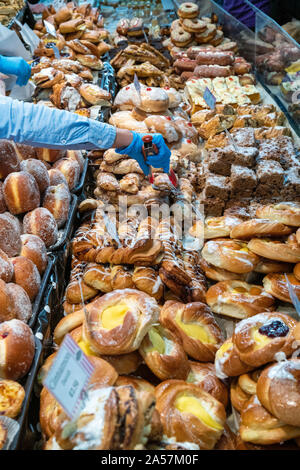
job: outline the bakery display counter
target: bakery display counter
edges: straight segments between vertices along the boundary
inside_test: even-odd
[[[10,446],[14,448],[53,450],[240,450],[299,449],[300,429],[299,400],[299,354],[300,334],[298,304],[300,297],[300,185],[299,136],[276,101],[256,76],[253,69],[255,36],[213,2],[172,2],[150,2],[150,8],[164,8],[164,17],[150,23],[137,7],[148,2],[120,2],[117,18],[99,14],[117,5],[109,0],[97,9],[86,3],[76,6],[70,2],[57,12],[50,3],[43,17],[55,27],[57,38],[49,37],[41,20],[34,27],[41,40],[32,65],[32,79],[36,85],[35,100],[40,103],[108,122],[119,128],[147,134],[161,134],[170,150],[171,178],[159,168],[151,167],[153,179],[146,177],[136,160],[113,148],[89,151],[85,161],[81,152],[58,153],[42,148],[32,161],[44,166],[53,187],[68,188],[69,211],[58,206],[57,190],[50,191],[50,202],[43,194],[41,206],[13,212],[22,198],[16,196],[17,182],[8,187],[11,173],[3,177],[4,202],[14,215],[15,231],[22,216],[24,229],[44,237],[44,218],[34,218],[30,212],[46,208],[58,224],[64,216],[66,230],[56,245],[44,238],[54,259],[52,272],[32,330],[39,343],[30,375],[24,408],[20,415],[20,432]],[[66,337],[76,343],[93,367],[84,404],[73,420],[43,383],[62,348]],[[31,168],[23,154],[35,149],[13,146],[28,173]],[[10,257],[15,253],[3,257],[9,278]],[[8,279],[4,281],[3,291],[11,294]],[[0,438],[7,430],[0,420]],[[52,42],[62,57],[56,58]],[[0,331],[9,321],[0,323]]]

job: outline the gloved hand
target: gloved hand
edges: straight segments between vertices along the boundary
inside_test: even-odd
[[[8,57],[0,56],[0,72],[7,75],[17,75],[17,85],[22,86],[26,85],[30,77],[31,73],[31,68],[23,58],[19,57]]]
[[[146,176],[148,175],[150,171],[149,166],[150,165],[156,168],[162,168],[164,172],[168,173],[169,171],[170,159],[171,153],[169,149],[165,143],[163,138],[161,134],[151,134],[152,138],[152,142],[157,146],[158,150],[158,154],[151,156],[149,156],[145,163],[142,151],[143,144],[142,137],[150,134],[144,134],[140,133],[132,132],[133,136],[133,140],[129,146],[124,148],[117,148],[116,151],[118,153],[127,155],[136,160]]]

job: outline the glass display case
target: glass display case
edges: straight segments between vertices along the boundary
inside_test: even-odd
[[[272,19],[262,12],[248,0],[246,0],[255,13],[255,64],[257,74],[261,82],[276,99],[280,105],[288,114],[292,124],[299,132],[300,118],[300,46],[291,36]]]

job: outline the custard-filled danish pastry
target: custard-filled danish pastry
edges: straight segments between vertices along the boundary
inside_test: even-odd
[[[224,406],[211,395],[200,388],[199,386],[179,380],[168,380],[160,384],[156,389],[156,408],[159,411],[164,433],[168,438],[174,438],[179,442],[190,442],[199,445],[200,449],[208,450],[213,449],[216,443],[223,433],[226,417]]]
[[[300,246],[296,243],[294,243],[294,239],[290,238],[285,241],[266,239],[253,238],[249,243],[248,247],[252,252],[269,259],[277,261],[292,263],[298,263],[300,260]]]
[[[237,350],[233,342],[233,338],[228,338],[221,346],[216,353],[215,358],[215,368],[217,377],[221,379],[226,379],[227,377],[231,377],[238,376],[252,370],[254,368],[241,361]]]
[[[283,422],[290,425],[300,427],[300,359],[292,358],[288,360],[279,362],[264,369],[257,383],[257,395],[262,405],[273,415],[278,419]]]
[[[228,237],[232,229],[237,225],[241,224],[241,219],[236,217],[222,216],[220,217],[216,217],[206,218],[205,222],[198,220],[193,226],[190,230],[190,234],[195,237],[207,239],[217,238],[224,237]]]
[[[214,240],[211,240],[205,243],[202,252],[202,258],[209,263],[219,268],[226,269],[226,270],[240,274],[251,272],[259,262],[259,257],[249,249],[251,245],[239,240],[218,239]]]
[[[288,357],[293,353],[295,338],[294,333],[297,323],[293,318],[285,314],[277,312],[265,312],[241,321],[236,326],[233,335],[233,342],[237,352],[241,360],[250,366],[255,367],[259,367],[269,362],[276,360],[276,354],[283,353]]]
[[[236,280],[230,280],[228,281],[223,281],[215,284],[208,289],[206,296],[206,301],[214,313],[216,313],[240,319],[247,318],[262,312],[268,311],[272,311],[276,300],[260,286],[246,283],[247,282]]]
[[[187,304],[183,304],[175,301],[167,301],[161,309],[160,318],[161,324],[170,330],[181,340],[184,349],[187,354],[193,358],[202,362],[214,362],[214,357],[216,352],[223,342],[222,332],[214,319],[209,308],[203,303],[199,302],[195,302]]]
[[[141,354],[150,370],[161,380],[174,379],[186,379],[189,372],[189,368],[187,356],[181,344],[176,336],[169,330],[159,325],[153,325],[144,338],[139,349],[140,354]]]
[[[292,286],[295,294],[300,300],[300,281],[291,273],[286,274],[272,273],[274,274],[269,274],[263,278],[264,289],[269,293],[280,300],[286,302],[293,303],[289,293],[288,285],[286,281],[286,276],[289,282]]]
[[[159,308],[155,300],[146,294],[134,289],[126,289],[122,290],[117,290],[100,297],[86,313],[83,328],[83,339],[90,345],[91,349],[100,354],[116,355],[128,353],[138,349],[144,337],[152,325],[158,320],[159,314]]]
[[[299,203],[293,202],[282,202],[280,203],[263,206],[257,209],[256,214],[257,217],[276,221],[285,224],[289,226],[300,227],[300,207]]]
[[[218,268],[208,263],[202,258],[201,258],[199,262],[199,264],[206,277],[208,278],[219,282],[224,281],[238,280],[242,281],[246,279],[247,275],[247,273],[243,274],[239,274],[231,272],[221,268]]]
[[[189,361],[190,370],[186,380],[187,383],[192,383],[198,386],[208,393],[209,393],[219,401],[226,407],[228,400],[228,392],[225,384],[217,377],[215,369],[214,364],[210,363],[201,363],[193,361]]]

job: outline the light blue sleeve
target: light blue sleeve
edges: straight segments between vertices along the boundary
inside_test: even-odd
[[[88,150],[99,149],[106,149],[112,147],[116,137],[116,127],[80,116],[70,112],[51,108],[43,105],[36,105],[0,96],[0,138],[13,140],[18,143],[22,143],[33,146],[57,149],[84,149]]]

